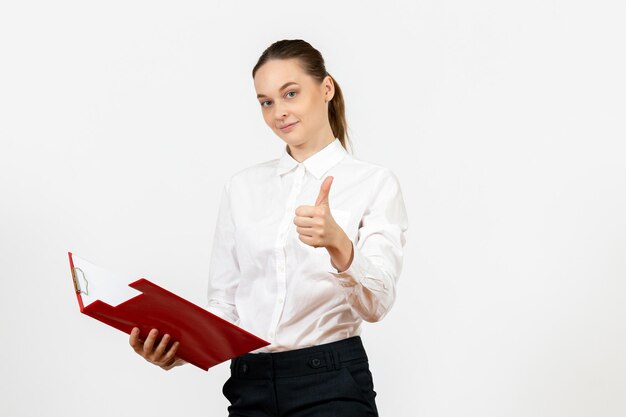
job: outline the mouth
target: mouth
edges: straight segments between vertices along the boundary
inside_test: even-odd
[[[293,126],[299,122],[295,122],[290,124],[289,124],[279,128],[283,131],[286,131],[290,129]]]

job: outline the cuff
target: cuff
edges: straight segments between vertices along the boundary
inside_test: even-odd
[[[231,312],[229,308],[227,307],[228,305],[212,298],[207,305],[206,310],[215,315],[233,324],[238,325],[239,323],[239,317]]]
[[[364,278],[367,277],[370,264],[357,247],[352,242],[353,254],[353,258],[349,267],[344,271],[340,272],[333,266],[331,260],[331,268],[328,269],[328,272],[337,278],[338,282],[345,287],[352,287],[361,284]]]

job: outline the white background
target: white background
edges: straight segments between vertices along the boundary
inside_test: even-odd
[[[229,175],[250,165],[278,157],[284,143],[264,124],[250,73],[261,52],[275,40],[301,38],[318,48],[345,95],[349,127],[357,158],[391,167],[401,182],[409,216],[405,263],[394,308],[382,322],[364,325],[362,337],[370,358],[380,416],[604,416],[626,416],[626,259],[625,76],[626,3],[622,1],[448,1],[318,2],[12,1],[0,5],[0,323],[0,416],[226,416],[227,401],[220,391],[229,371],[227,362],[205,372],[189,365],[166,372],[147,363],[130,349],[125,334],[79,313],[71,281],[67,254],[69,250],[111,270],[146,277],[198,304],[205,303],[208,265],[221,188]]]

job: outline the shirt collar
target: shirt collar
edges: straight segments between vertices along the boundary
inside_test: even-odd
[[[314,154],[310,156],[302,162],[307,170],[313,174],[318,180],[332,167],[337,163],[342,160],[347,152],[337,137],[335,140]],[[276,175],[281,175],[292,170],[299,164],[287,151],[289,145],[285,145],[276,169]]]

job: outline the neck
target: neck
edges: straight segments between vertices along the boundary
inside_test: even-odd
[[[302,162],[312,155],[316,153],[333,142],[335,139],[331,129],[331,131],[319,136],[320,139],[318,140],[311,139],[299,145],[287,145],[287,151],[297,162]]]

